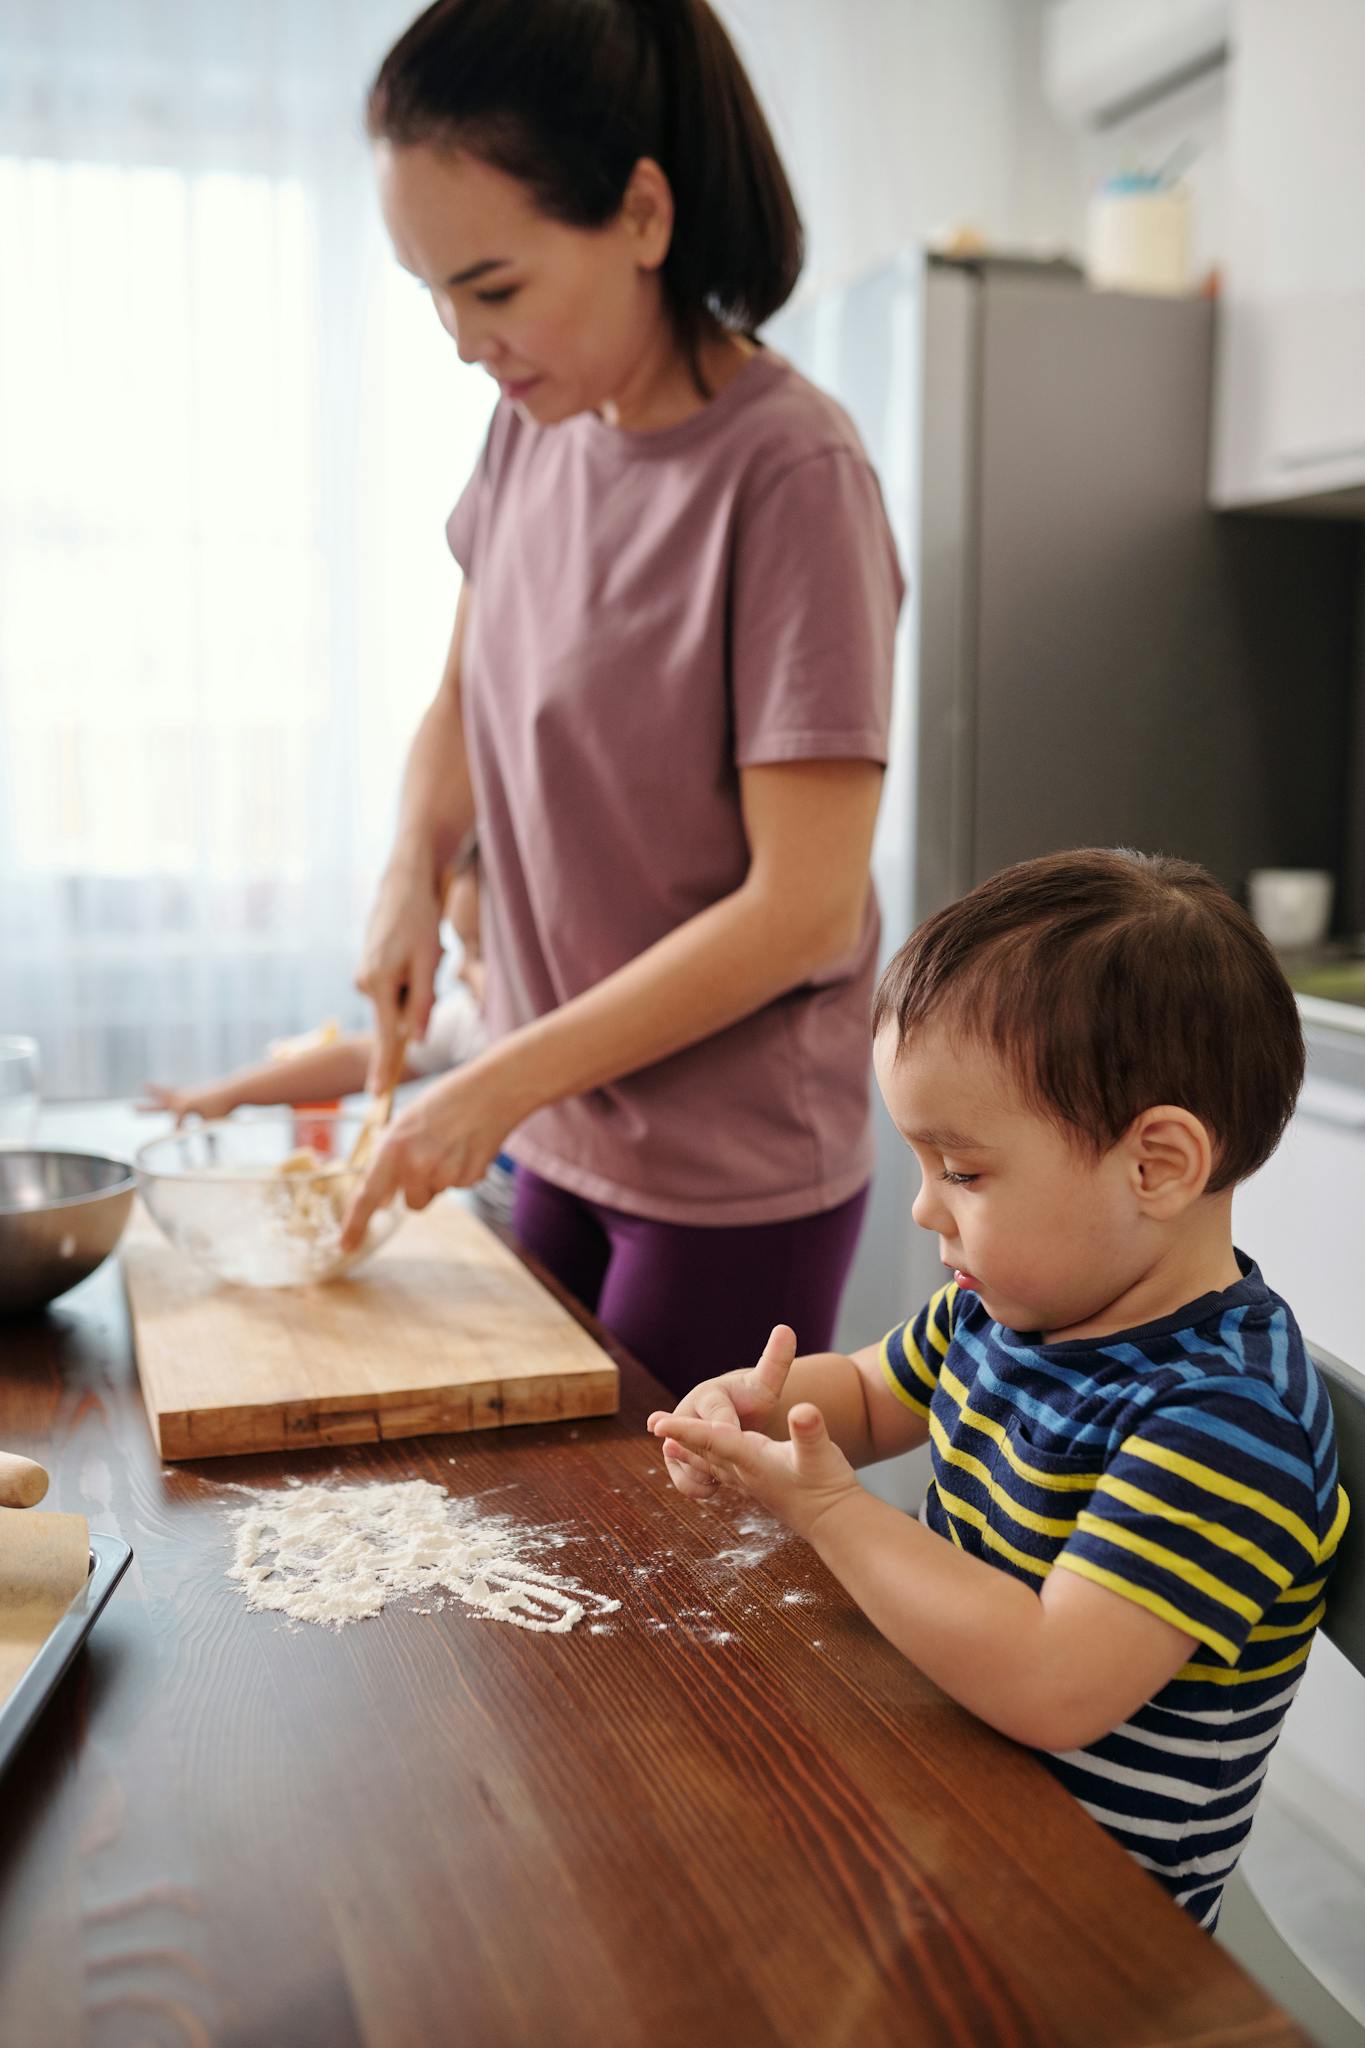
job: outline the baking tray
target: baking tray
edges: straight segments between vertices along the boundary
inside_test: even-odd
[[[130,1545],[115,1536],[93,1533],[89,1536],[90,1564],[88,1579],[55,1625],[11,1694],[0,1706],[0,1774],[8,1767],[102,1610],[133,1555]]]

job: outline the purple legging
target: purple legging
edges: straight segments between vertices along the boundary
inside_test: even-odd
[[[686,1226],[640,1218],[571,1194],[524,1167],[517,1167],[514,1230],[519,1241],[661,1381],[679,1397],[700,1380],[756,1361],[775,1322],[792,1326],[802,1353],[828,1349],[868,1198],[867,1186],[833,1209],[788,1221],[745,1226]]]

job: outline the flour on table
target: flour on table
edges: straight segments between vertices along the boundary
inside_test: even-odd
[[[517,1526],[504,1516],[487,1516],[424,1480],[351,1486],[305,1485],[294,1479],[282,1491],[255,1495],[251,1505],[232,1511],[236,1549],[227,1576],[243,1585],[249,1607],[337,1627],[377,1615],[390,1599],[412,1594],[449,1593],[484,1616],[536,1631],[567,1632],[588,1613],[615,1613],[621,1603],[591,1592],[570,1576],[529,1563],[524,1551],[546,1547],[542,1533]]]
[[[776,1518],[753,1511],[737,1524],[738,1534],[748,1540],[716,1553],[714,1563],[732,1568],[753,1567],[766,1561],[782,1543],[791,1540],[791,1531]]]

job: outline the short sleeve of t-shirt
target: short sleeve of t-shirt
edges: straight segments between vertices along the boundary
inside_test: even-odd
[[[1335,1548],[1335,1500],[1319,1508],[1319,1482],[1305,1432],[1261,1383],[1220,1379],[1195,1383],[1152,1409],[1108,1462],[1056,1564],[1123,1595],[1198,1639],[1230,1666],[1237,1662],[1252,1630],[1288,1588],[1311,1585]]]
[[[893,647],[904,585],[875,473],[858,450],[842,446],[805,454],[774,479],[766,479],[752,504],[741,509],[735,543],[730,654],[736,764],[742,766],[815,758],[887,759]]]
[[[883,1374],[897,1399],[927,1420],[930,1401],[938,1384],[940,1370],[952,1337],[954,1308],[959,1289],[955,1281],[940,1289],[914,1319],[897,1326],[884,1337],[879,1355]]]
[[[467,577],[473,579],[478,555],[491,511],[494,487],[508,422],[508,412],[504,403],[500,403],[491,418],[482,449],[463,491],[447,521],[446,536],[451,552]]]

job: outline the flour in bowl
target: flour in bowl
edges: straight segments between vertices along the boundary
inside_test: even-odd
[[[523,1551],[547,1546],[535,1532],[519,1528],[504,1516],[482,1516],[429,1481],[417,1480],[356,1486],[292,1485],[282,1491],[256,1495],[250,1504],[232,1512],[236,1551],[227,1575],[242,1584],[250,1607],[335,1627],[377,1615],[388,1600],[405,1595],[449,1592],[484,1616],[536,1631],[567,1632],[587,1614],[615,1613],[621,1603],[591,1592],[566,1574],[547,1571],[527,1560]]]

